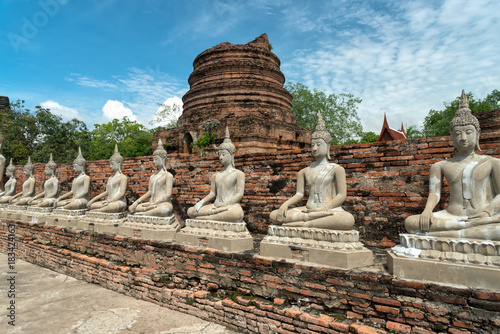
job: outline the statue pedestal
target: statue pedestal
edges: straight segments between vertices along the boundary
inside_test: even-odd
[[[21,220],[22,215],[27,208],[29,206],[24,205],[20,206],[16,205],[9,205],[4,208],[4,209],[2,213],[2,218],[10,219],[15,220]]]
[[[40,225],[45,225],[50,214],[54,209],[53,207],[35,207],[29,206],[21,215],[21,220],[25,222],[28,222]]]
[[[73,210],[68,210],[60,208],[55,208],[50,215],[46,218],[46,225],[72,228],[76,228],[77,222],[85,218],[85,215],[88,210],[87,209]]]
[[[163,241],[174,241],[176,233],[181,228],[174,215],[167,217],[161,217],[138,215],[129,215],[126,222],[118,227],[118,234],[124,236],[145,239]]]
[[[76,227],[77,229],[81,229],[92,230],[99,233],[116,234],[118,233],[118,228],[124,221],[127,216],[127,212],[113,213],[107,213],[92,211],[87,211],[85,218],[77,222]]]
[[[187,219],[185,227],[180,231],[176,235],[175,241],[180,244],[213,249],[229,252],[239,252],[253,249],[253,239],[247,229],[245,222],[238,223],[214,221],[212,220]]]
[[[294,227],[287,227],[271,225],[268,231],[268,235],[263,240],[260,245],[260,255],[267,257],[291,259],[303,262],[309,262],[341,269],[349,269],[359,267],[368,266],[373,264],[373,253],[364,247],[359,241],[359,232],[354,230],[346,231],[322,229]]]
[[[4,213],[7,209],[9,205],[9,204],[2,203],[1,205],[0,203],[0,218],[5,218],[7,217],[4,217]]]
[[[400,234],[401,243],[388,252],[388,267],[391,274],[398,277],[416,280],[428,281],[438,283],[460,285],[476,288],[500,291],[500,242],[471,239],[457,239],[409,234]]]

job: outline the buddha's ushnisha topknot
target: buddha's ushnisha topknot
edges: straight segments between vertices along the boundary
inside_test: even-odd
[[[110,157],[110,161],[114,161],[120,164],[122,163],[124,158],[123,158],[121,154],[119,153],[117,144],[115,144],[114,154]]]
[[[36,166],[32,164],[30,156],[29,155],[27,163],[24,167],[25,171],[26,169],[31,171],[32,172],[34,171],[35,167]]]
[[[10,163],[6,169],[6,170],[11,172],[14,173],[16,168],[15,167],[13,164],[13,160],[11,157],[10,162]]]
[[[472,114],[469,106],[469,102],[464,90],[463,90],[459,104],[459,108],[456,113],[454,117],[450,123],[450,133],[455,126],[460,126],[473,125],[479,133],[480,129],[480,125],[478,119],[474,116]]]
[[[235,153],[235,147],[230,138],[229,130],[227,126],[226,127],[225,139],[221,145],[219,145],[218,150],[226,150],[232,155],[236,154]]]
[[[83,157],[81,152],[81,148],[79,145],[78,151],[78,155],[76,159],[75,159],[73,163],[78,165],[81,166],[85,166],[86,162],[86,161]]]
[[[153,155],[157,155],[163,158],[164,159],[166,159],[167,155],[167,151],[164,149],[163,144],[161,140],[162,139],[158,139],[158,144],[156,149],[153,153]]]
[[[332,138],[330,134],[327,130],[323,120],[321,114],[318,110],[318,122],[315,130],[312,134],[310,139],[320,139],[324,140],[326,144],[328,149],[327,152],[327,156],[329,160],[330,158],[329,150],[330,148]]]
[[[53,160],[53,156],[51,152],[50,154],[50,158],[48,163],[47,164],[47,165],[50,169],[55,170],[57,166],[57,165]]]

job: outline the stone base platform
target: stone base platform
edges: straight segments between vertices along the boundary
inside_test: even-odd
[[[358,267],[369,266],[373,264],[373,253],[369,250],[365,248],[359,240],[359,232],[353,230],[347,231],[291,227],[287,227],[272,225],[269,228],[268,235],[263,240],[260,245],[260,255],[265,257],[282,258],[296,260],[302,262],[309,262],[341,269],[350,269]]]
[[[500,242],[471,239],[457,239],[408,234],[400,234],[401,243],[388,252],[388,268],[391,274],[402,278],[427,281],[444,284],[460,285],[469,287],[500,291]]]
[[[87,209],[73,210],[68,210],[60,208],[55,208],[52,212],[46,219],[46,225],[53,226],[57,226],[71,228],[76,228],[79,220],[85,219],[85,215],[88,210]]]
[[[253,249],[253,239],[247,229],[245,222],[236,223],[207,220],[187,219],[185,227],[177,233],[175,240],[179,244],[195,246],[196,247],[209,248],[229,252],[239,252]]]
[[[35,223],[36,224],[41,225],[45,225],[51,213],[54,209],[53,207],[37,207],[29,206],[21,215],[21,220],[25,222]]]
[[[112,213],[107,213],[92,211],[88,211],[84,219],[77,221],[76,228],[78,229],[91,230],[98,233],[117,234],[119,226],[124,223],[126,217],[127,217],[128,212]]]
[[[145,239],[171,242],[175,240],[175,235],[180,229],[180,225],[174,216],[168,217],[160,217],[137,215],[129,215],[126,222],[118,227],[118,234],[124,236]]]
[[[29,206],[20,205],[22,206],[14,205],[9,205],[11,204],[4,206],[3,210],[1,212],[1,218],[11,219],[16,220],[21,220],[21,217],[23,213],[27,208]]]

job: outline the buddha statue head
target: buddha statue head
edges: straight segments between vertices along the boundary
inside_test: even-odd
[[[122,165],[124,159],[118,150],[117,144],[115,144],[114,154],[110,157],[110,164],[111,168],[114,172],[119,171],[121,171]]]
[[[473,116],[469,107],[469,102],[464,90],[463,89],[459,105],[459,107],[454,117],[450,123],[450,134],[454,143],[455,148],[457,147],[455,141],[456,139],[454,138],[453,129],[458,126],[459,127],[472,126],[475,130],[475,143],[478,150],[481,150],[479,146],[480,125],[478,119],[474,116]]]
[[[33,173],[35,168],[35,164],[34,166],[31,161],[30,156],[29,155],[28,160],[27,164],[23,167],[25,168],[23,169],[26,176],[32,176]]]
[[[15,167],[13,164],[13,160],[11,157],[10,162],[11,163],[7,166],[6,171],[6,172],[10,177],[14,177],[16,168]]]
[[[75,159],[73,163],[75,171],[80,172],[80,173],[85,171],[86,161],[83,157],[81,152],[81,148],[79,146],[78,151],[78,155],[76,159]]]
[[[329,152],[332,138],[330,134],[327,130],[325,125],[323,121],[321,113],[318,110],[318,122],[315,130],[311,135],[311,142],[316,139],[321,139],[326,143],[327,151],[327,158],[330,159],[330,154]]]
[[[161,139],[158,139],[158,144],[156,149],[153,153],[153,158],[155,165],[158,169],[164,168],[166,163],[167,153],[167,152],[164,148]]]
[[[57,165],[53,160],[53,156],[51,152],[50,154],[50,158],[48,163],[46,164],[45,169],[46,174],[50,175],[54,175],[55,173],[56,167],[57,169]]]
[[[227,151],[230,155],[230,162],[233,167],[234,167],[234,161],[235,147],[230,138],[228,127],[226,125],[226,129],[225,138],[222,144],[218,146],[219,155],[221,163],[223,158],[221,154],[223,151]]]

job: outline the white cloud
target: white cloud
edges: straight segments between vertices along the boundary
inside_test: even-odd
[[[183,109],[183,103],[181,98],[176,96],[172,97],[166,99],[158,108],[154,118],[154,126],[164,126],[168,124],[173,121],[175,121],[181,116]],[[164,110],[164,106],[169,107],[171,113],[167,113],[166,115],[162,115],[162,111]]]
[[[48,100],[40,103],[40,107],[50,109],[50,112],[61,117],[66,120],[70,120],[74,118],[76,118],[80,119],[81,117],[76,109],[64,106],[56,102],[51,100]]]
[[[123,118],[125,116],[134,121],[136,118],[131,109],[125,107],[123,103],[118,101],[112,100],[108,100],[102,109],[104,118],[108,120],[119,119]]]
[[[318,40],[312,50],[303,50],[282,58],[282,69],[288,80],[299,81],[328,93],[350,92],[363,99],[358,112],[366,131],[380,132],[385,111],[390,124],[421,125],[430,109],[442,109],[442,101],[449,102],[459,96],[462,89],[473,92],[480,99],[500,86],[500,44],[496,43],[500,29],[500,3],[495,1],[481,1],[449,0],[442,3],[403,1],[386,2],[382,5],[375,2],[347,2],[335,5],[338,13],[345,13],[351,23],[339,34],[322,34],[319,27],[315,28]],[[308,30],[309,24],[304,22],[304,26],[295,28],[298,32]],[[338,23],[330,22],[333,31]],[[297,20],[298,25],[305,21]]]

